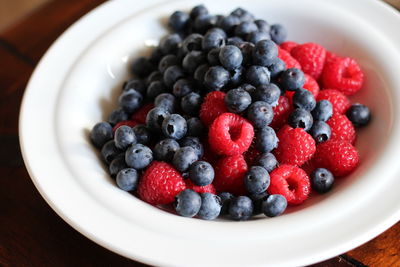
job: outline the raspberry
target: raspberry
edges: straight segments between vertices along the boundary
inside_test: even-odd
[[[314,78],[307,74],[305,74],[305,82],[303,86],[304,89],[306,89],[311,92],[314,96],[315,99],[318,95],[320,90],[319,86],[317,82]],[[292,99],[295,92],[296,91],[286,91],[285,95],[288,97],[290,103],[292,104]]]
[[[322,74],[322,83],[325,88],[329,88],[336,89],[340,91],[346,95],[352,95],[361,89],[363,83],[364,75],[359,66],[355,60],[347,57],[348,58],[337,58],[325,66],[324,70]]]
[[[286,66],[287,69],[292,68],[296,68],[301,69],[301,67],[298,61],[291,56],[289,52],[285,50],[278,47],[278,56],[281,60],[285,62]]]
[[[125,125],[133,128],[135,126],[139,124],[139,123],[133,120],[125,120],[127,121],[122,121],[118,123],[114,126],[112,130],[113,130],[113,133],[121,126]]]
[[[278,101],[278,105],[273,108],[274,113],[274,117],[270,125],[272,128],[276,129],[280,129],[283,125],[287,123],[288,117],[292,111],[292,106],[289,100],[286,96],[280,96],[280,97]]]
[[[291,41],[285,41],[287,42],[282,42],[284,43],[280,44],[280,48],[284,49],[285,50],[290,53],[293,48],[299,45],[298,43]]]
[[[213,91],[215,92],[210,92],[205,98],[203,103],[201,106],[200,114],[200,118],[204,124],[208,126],[211,125],[215,118],[222,114],[223,113],[228,112],[224,101],[225,93],[218,91]]]
[[[356,148],[349,143],[345,141],[339,140],[329,140],[329,141],[322,143],[318,145],[317,150],[314,157],[314,162],[317,167],[325,168],[332,172],[334,176],[338,177],[347,175],[353,171],[357,166],[359,162],[359,156]]]
[[[315,152],[316,148],[315,142],[311,135],[306,132],[303,128],[293,128],[287,125],[278,131],[277,136],[279,140],[279,144],[274,153],[278,161],[282,164],[288,164],[300,166],[302,165],[312,157]]]
[[[141,178],[138,187],[139,198],[153,205],[166,204],[173,202],[176,195],[180,192],[186,188],[185,182],[182,177],[180,173],[169,164],[164,162],[153,161],[150,166],[146,169]]]
[[[326,54],[325,49],[321,46],[315,43],[306,43],[297,46],[292,49],[290,53],[295,59],[299,62],[304,73],[308,74],[317,80],[323,71]]]
[[[132,114],[131,119],[134,120],[140,124],[146,124],[146,119],[147,113],[155,106],[151,103],[150,103],[143,105],[141,108],[134,113]]]
[[[332,52],[327,50],[326,49],[325,65],[329,64],[334,61],[338,58],[341,58]]]
[[[216,194],[216,190],[212,183],[211,184],[204,186],[199,186],[195,185],[191,182],[192,181],[188,179],[186,180],[185,181],[186,185],[186,189],[190,189],[198,193],[209,193]]]
[[[338,91],[333,89],[325,89],[320,91],[317,97],[317,101],[323,100],[324,99],[330,101],[333,107],[333,113],[342,114],[344,114],[350,106],[351,105],[349,100],[345,95]]]
[[[290,205],[296,205],[300,204],[305,201],[310,193],[311,189],[310,182],[309,178],[304,170],[296,166],[283,164],[272,171],[270,175],[270,185],[268,189],[268,194],[280,194],[284,196]]]
[[[354,127],[350,120],[344,115],[336,114],[330,118],[327,122],[331,129],[331,135],[330,140],[341,140],[346,141],[352,143],[354,143],[356,138],[356,132]]]
[[[223,113],[215,119],[209,129],[209,143],[214,152],[221,155],[230,155],[241,154],[247,150],[251,144],[254,136],[254,131],[253,127],[247,120],[240,116],[236,114],[230,113]]]
[[[215,177],[213,183],[218,192],[229,192],[238,195],[242,195],[246,193],[244,182],[244,176],[248,169],[248,166],[242,154],[221,158],[215,166]]]
[[[261,153],[260,151],[255,148],[255,142],[252,142],[252,143],[248,150],[243,154],[246,161],[249,166],[253,166],[256,160],[259,156]]]

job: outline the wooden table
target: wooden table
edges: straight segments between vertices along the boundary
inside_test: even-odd
[[[47,4],[29,15],[0,35],[0,174],[0,266],[146,266],[140,263],[132,261],[107,250],[89,240],[65,223],[44,201],[32,183],[24,166],[20,153],[18,138],[18,117],[21,100],[27,82],[34,68],[46,50],[57,37],[70,25],[86,13],[104,1],[100,0],[58,0]],[[400,223],[397,224],[376,238],[360,247],[334,258],[312,266],[400,266]],[[38,127],[46,121],[38,122]]]

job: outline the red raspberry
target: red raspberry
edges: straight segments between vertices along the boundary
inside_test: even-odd
[[[125,120],[127,121],[122,121],[118,123],[114,126],[112,130],[113,130],[114,133],[116,130],[117,129],[121,126],[125,125],[133,128],[135,126],[139,124],[139,123],[133,120]]]
[[[256,160],[261,154],[261,152],[255,148],[255,144],[253,141],[252,143],[248,150],[243,154],[246,161],[248,165],[249,166],[253,166]]]
[[[209,129],[209,143],[214,152],[221,155],[230,155],[241,154],[247,150],[250,146],[252,142],[254,135],[254,130],[252,124],[242,117],[236,114],[230,113],[223,113],[215,119]]]
[[[317,80],[321,74],[324,67],[325,57],[326,57],[326,53],[325,49],[321,46],[315,43],[306,43],[297,46],[292,49],[290,53],[300,64],[302,69],[304,73],[308,74]]]
[[[153,205],[166,204],[173,202],[176,195],[180,192],[186,188],[185,182],[182,177],[180,173],[169,164],[164,162],[153,161],[149,167],[145,170],[140,180],[138,187],[139,198]]]
[[[284,43],[280,44],[280,48],[281,48],[289,52],[290,53],[293,48],[299,45],[298,43],[291,41],[285,41],[287,42],[282,42]]]
[[[324,70],[321,77],[324,88],[329,88],[336,89],[340,91],[346,95],[352,95],[361,89],[363,83],[364,75],[359,66],[355,60],[347,57],[348,58],[337,58],[325,66]]]
[[[268,189],[268,194],[280,194],[284,196],[287,200],[289,205],[296,205],[300,204],[306,200],[311,191],[310,182],[309,178],[304,170],[298,167],[291,165],[287,165],[285,164],[278,167],[271,172],[270,177],[270,185]]]
[[[315,142],[311,135],[306,132],[303,128],[293,128],[287,125],[277,132],[277,136],[279,140],[278,146],[275,150],[275,155],[279,163],[284,164],[289,164],[299,166],[303,165],[307,161],[312,158],[313,154],[315,153],[316,147]]]
[[[213,183],[218,192],[228,192],[232,193],[236,195],[242,195],[246,193],[244,182],[244,176],[248,169],[248,166],[242,154],[221,158],[215,166],[215,177]]]
[[[224,101],[225,93],[219,91],[215,91],[207,94],[202,105],[201,104],[200,114],[200,118],[205,125],[207,126],[211,125],[215,118],[222,114],[223,113],[228,112]]]
[[[325,65],[329,64],[334,61],[338,58],[340,58],[339,56],[330,51],[326,50],[326,52]]]
[[[298,61],[291,56],[289,52],[285,50],[278,47],[278,56],[281,60],[285,62],[286,66],[286,68],[296,68],[301,69],[301,67]]]
[[[317,150],[314,156],[314,162],[317,167],[325,168],[331,171],[333,175],[338,177],[347,175],[353,171],[358,165],[359,161],[359,156],[356,148],[349,143],[345,141],[337,140],[329,140],[325,142],[318,145]]]
[[[191,180],[186,179],[188,180],[185,180],[187,190],[188,189],[190,189],[198,193],[209,193],[216,194],[216,190],[213,184],[211,184],[204,186],[200,186],[194,185],[191,181]]]
[[[287,97],[285,96],[280,96],[279,100],[278,101],[278,105],[273,108],[274,114],[274,116],[270,126],[274,128],[275,129],[280,129],[283,125],[287,123],[288,118],[293,109],[291,104]]]
[[[145,124],[146,122],[146,117],[148,112],[153,108],[154,108],[154,104],[153,103],[150,103],[143,105],[141,108],[134,113],[132,114],[131,119],[136,121],[140,124]]]
[[[319,86],[317,82],[314,78],[307,74],[305,74],[305,82],[303,86],[304,89],[306,89],[311,92],[314,96],[315,99],[318,95],[320,90]],[[292,99],[295,92],[293,91],[286,91],[285,95],[288,97],[290,103],[292,104]]]
[[[333,89],[325,89],[320,91],[317,97],[317,101],[323,100],[327,100],[330,101],[333,107],[333,113],[342,114],[344,114],[351,105],[350,101],[349,100],[345,95],[338,91]]]
[[[350,120],[344,115],[336,114],[330,118],[327,122],[331,129],[331,135],[330,140],[341,140],[346,141],[352,143],[354,143],[356,138],[356,132],[354,127]]]

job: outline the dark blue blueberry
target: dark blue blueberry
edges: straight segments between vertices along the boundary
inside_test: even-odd
[[[96,124],[95,124],[92,129],[90,133],[90,138],[92,142],[97,148],[101,148],[106,142],[111,140],[113,137],[112,126],[107,122],[100,122]]]
[[[126,150],[129,146],[136,143],[137,141],[136,137],[132,128],[126,125],[122,125],[116,129],[114,136],[115,145],[118,149],[122,150]]]
[[[206,15],[201,15],[197,17],[196,18],[194,21],[193,26],[196,32],[203,34],[208,30],[213,27],[216,26],[217,21],[217,17],[215,15],[205,14]]]
[[[304,109],[308,111],[312,111],[315,107],[316,105],[316,101],[312,93],[309,91],[305,89],[298,89],[300,90],[296,90],[295,94],[293,96],[293,106],[296,108],[300,108]]]
[[[265,191],[269,186],[270,182],[270,178],[269,174],[266,169],[260,166],[252,166],[249,170],[245,175],[244,180],[245,186],[247,190],[250,194],[259,194]]]
[[[250,105],[250,106],[247,111],[247,117],[252,123],[254,127],[258,128],[262,128],[269,125],[272,121],[274,114],[272,107],[267,102],[261,101],[257,101]]]
[[[227,45],[233,45],[238,46],[245,41],[241,38],[237,36],[233,36],[233,37],[228,38],[226,42]]]
[[[164,93],[167,92],[167,88],[166,87],[162,81],[154,81],[148,86],[146,95],[148,99],[153,99],[159,95]]]
[[[141,80],[137,79],[131,79],[124,83],[123,88],[124,91],[128,91],[131,89],[135,90],[142,94],[143,96],[146,92],[146,87],[145,83]]]
[[[215,48],[219,48],[225,45],[225,36],[220,33],[221,32],[216,31],[212,31],[204,35],[204,37],[202,43],[202,49],[206,52],[210,51],[210,50]]]
[[[143,97],[140,93],[135,90],[130,90],[121,94],[119,98],[119,106],[123,109],[128,113],[130,114],[140,108],[143,98]]]
[[[203,100],[201,96],[198,94],[193,92],[188,94],[181,99],[181,107],[183,111],[187,114],[191,116],[197,116],[201,107],[202,101]]]
[[[169,93],[165,93],[158,95],[155,99],[154,103],[155,107],[159,107],[164,109],[170,113],[173,113],[175,110],[177,105],[177,101],[175,96]]]
[[[130,147],[127,150],[125,154],[125,160],[128,166],[134,168],[138,170],[146,168],[152,161],[153,159],[153,154],[151,149],[141,144],[135,144]]]
[[[253,99],[255,91],[256,91],[256,87],[252,86],[254,85],[244,83],[238,87],[245,90],[251,95],[252,99]]]
[[[209,12],[207,8],[202,4],[200,5],[198,5],[192,8],[192,10],[190,12],[190,18],[193,20],[197,17],[201,15],[205,15],[210,13]]]
[[[186,189],[182,191],[175,197],[175,199],[174,206],[177,213],[178,214],[185,217],[194,217],[199,211],[202,203],[200,195],[196,192],[190,189]]]
[[[153,71],[146,79],[146,84],[147,86],[151,84],[152,82],[157,81],[162,81],[163,77],[162,73],[161,73],[158,71]]]
[[[222,29],[228,34],[232,34],[236,26],[241,22],[239,18],[237,16],[229,15],[219,21],[218,26]]]
[[[203,35],[196,33],[192,33],[185,38],[182,43],[182,48],[185,53],[187,53],[191,51],[201,51],[202,49],[202,47]]]
[[[125,191],[132,191],[136,189],[137,187],[139,178],[136,170],[132,168],[125,168],[118,172],[117,176],[116,177],[116,184],[117,184],[119,188]]]
[[[243,60],[242,65],[247,66],[252,64],[252,56],[254,48],[254,44],[253,44],[249,42],[243,42],[238,45],[241,51],[243,56]]]
[[[282,72],[279,78],[280,86],[281,84],[282,89],[290,91],[295,91],[303,87],[303,86],[305,82],[305,78],[304,74],[300,69],[294,68],[290,68]]]
[[[357,103],[355,104],[354,104],[347,110],[346,114],[349,119],[353,124],[355,127],[360,128],[365,126],[370,122],[371,118],[371,114],[370,110],[367,106]]]
[[[204,65],[200,65],[196,70],[194,74],[194,79],[200,83],[203,83],[204,79],[206,73],[210,67],[208,64],[202,64]]]
[[[220,65],[219,56],[220,49],[219,47],[210,50],[207,55],[207,60],[209,64],[209,65],[213,66]]]
[[[203,193],[199,196],[201,196],[201,207],[197,215],[198,215],[199,218],[207,220],[212,220],[218,217],[220,213],[222,205],[221,202],[220,198],[216,195],[209,193]]]
[[[221,192],[218,196],[220,197],[222,206],[221,209],[220,215],[224,215],[228,214],[229,206],[232,199],[234,199],[234,195],[228,192]]]
[[[275,79],[275,78],[279,77],[280,74],[285,70],[286,70],[286,65],[284,61],[279,58],[276,58],[273,62],[268,68],[270,70],[271,78]]]
[[[102,146],[101,151],[102,156],[106,163],[109,164],[117,157],[117,155],[121,153],[122,151],[115,146],[115,144],[114,140],[111,140],[107,142]]]
[[[262,213],[262,203],[264,199],[268,196],[268,194],[267,192],[263,192],[259,194],[255,194],[249,195],[253,203],[253,215],[257,215]]]
[[[195,85],[193,80],[187,79],[180,79],[176,81],[173,86],[173,93],[176,97],[180,98],[194,91],[195,89]]]
[[[205,134],[205,127],[199,118],[195,117],[193,117],[187,120],[187,122],[188,131],[187,132],[187,136],[192,137],[199,137]]]
[[[311,179],[311,185],[313,189],[320,193],[325,193],[329,191],[333,186],[334,182],[334,177],[332,173],[328,170],[324,168],[317,168],[312,172],[310,177]]]
[[[182,62],[182,66],[184,70],[188,73],[193,74],[197,68],[199,66],[205,63],[206,63],[206,58],[204,54],[200,51],[192,51],[188,53],[187,53]]]
[[[109,172],[111,176],[111,177],[115,177],[117,175],[119,171],[127,167],[125,160],[125,153],[120,153],[112,160],[109,166]]]
[[[259,31],[263,31],[269,33],[270,31],[270,26],[265,20],[259,19],[257,20],[254,21],[254,22],[257,26]]]
[[[262,205],[262,210],[265,215],[269,217],[274,217],[279,215],[283,213],[286,209],[287,205],[287,201],[285,197],[279,194],[272,194],[274,195],[270,195],[265,199],[263,200]]]
[[[321,143],[326,141],[330,139],[331,135],[331,130],[330,126],[326,123],[322,121],[315,121],[310,131],[311,136],[313,137],[316,142],[317,143]]]
[[[210,29],[206,32],[206,34],[217,33],[224,37],[225,40],[227,38],[227,36],[226,32],[222,29],[218,27],[214,27]]]
[[[246,110],[248,107],[252,102],[252,100],[250,95],[247,91],[237,88],[239,89],[232,89],[227,92],[224,99],[225,104],[227,108],[230,112],[236,113],[240,113]]]
[[[316,103],[316,107],[311,112],[313,117],[315,121],[327,121],[333,114],[333,107],[331,103],[327,100],[321,100]]]
[[[281,91],[278,86],[272,83],[264,85],[262,85],[258,86],[255,91],[253,96],[256,101],[263,101],[271,105],[272,106],[276,106],[278,103],[279,98],[281,94]]]
[[[179,63],[179,61],[176,55],[171,55],[171,54],[163,57],[160,61],[158,65],[158,70],[162,73],[164,73],[167,68],[174,65],[178,65]]]
[[[220,66],[215,66],[209,68],[204,77],[204,84],[207,88],[211,90],[211,91],[220,90],[229,82],[230,76],[229,72],[227,70]]]
[[[260,166],[266,169],[269,173],[273,170],[278,166],[278,162],[275,156],[271,153],[264,153],[260,155],[256,163]]]
[[[190,166],[189,171],[189,178],[195,185],[200,186],[205,186],[211,184],[214,178],[215,173],[213,168],[212,165],[207,162],[203,161],[197,161]]]
[[[236,198],[235,198],[230,201],[229,209],[229,213],[230,217],[234,220],[239,221],[247,220],[252,216],[254,207],[252,201],[249,197],[245,196],[240,196]]]
[[[166,36],[160,40],[160,44],[159,46],[161,50],[164,54],[176,54],[179,48],[179,46],[182,41],[181,37],[179,34],[175,33]]]
[[[187,131],[187,125],[186,121],[181,115],[177,114],[171,114],[171,115],[165,118],[162,124],[162,129],[164,136],[168,137],[169,138],[177,139],[177,140],[182,138],[186,135]]]
[[[278,144],[278,139],[274,130],[274,129],[268,126],[265,126],[265,127],[258,131],[256,135],[256,141],[255,143],[258,150],[263,153],[269,152],[276,148]]]
[[[198,160],[198,156],[195,151],[192,147],[186,146],[187,147],[182,147],[175,152],[172,162],[174,166],[178,171],[183,172],[187,171],[192,163],[193,163]]]
[[[154,157],[156,160],[169,162],[172,161],[173,157],[175,153],[180,147],[179,143],[176,140],[172,139],[166,139],[159,141],[155,146],[153,151],[154,153]]]
[[[270,36],[268,32],[258,30],[250,33],[246,36],[246,41],[250,42],[254,44],[255,44],[260,41],[265,40],[269,40],[270,38]]]
[[[146,126],[147,126],[149,130],[156,132],[160,132],[162,124],[165,118],[169,116],[170,114],[165,108],[159,107],[155,107],[149,111],[146,117]]]
[[[254,22],[250,21],[246,21],[242,22],[238,25],[235,27],[234,32],[235,36],[240,36],[238,37],[244,38],[250,33],[258,30],[257,26]]]
[[[270,34],[271,38],[275,43],[280,44],[284,42],[286,40],[287,36],[287,32],[285,28],[282,25],[278,24],[272,24],[270,28]]]
[[[261,66],[253,65],[247,69],[246,76],[247,82],[255,86],[265,85],[270,83],[270,74],[269,70],[265,67]]]
[[[185,146],[192,147],[195,151],[197,156],[200,158],[202,157],[204,153],[204,149],[202,144],[199,138],[195,137],[186,137],[181,140],[180,141],[180,146],[183,147],[187,147]]]
[[[244,9],[239,7],[232,11],[232,12],[229,14],[237,17],[242,21],[253,21],[254,19],[254,15],[249,12],[248,11]]]
[[[227,45],[223,47],[222,47],[219,54],[219,60],[224,68],[228,70],[233,70],[241,66],[241,65],[243,61],[243,56],[241,50],[237,47],[233,45]]]
[[[310,112],[306,110],[298,108],[297,108],[289,115],[288,122],[289,125],[294,128],[302,128],[306,131],[310,130],[313,124],[313,118]]]
[[[278,48],[276,44],[273,41],[269,40],[262,40],[258,42],[255,45],[253,52],[253,63],[257,65],[264,66],[266,67],[272,65],[277,57],[278,57]]]
[[[151,134],[150,130],[144,125],[141,124],[134,126],[133,129],[134,132],[138,143],[145,145],[146,145],[150,142],[151,138]]]
[[[164,73],[163,79],[164,83],[168,88],[172,88],[172,87],[176,81],[184,77],[185,76],[184,71],[181,67],[177,65],[174,65],[167,68]]]
[[[173,31],[177,32],[181,32],[185,30],[187,28],[190,18],[188,14],[184,12],[180,11],[175,11],[169,18],[168,25]]]
[[[241,66],[239,66],[239,67],[235,69],[230,71],[230,80],[228,84],[229,87],[236,87],[242,84],[244,68]]]
[[[150,56],[149,61],[156,66],[157,66],[159,62],[164,55],[161,50],[159,46],[158,46],[154,48],[151,52]]]
[[[147,58],[143,57],[139,57],[132,62],[131,67],[131,72],[138,77],[144,77],[150,74],[154,69],[154,67]]]

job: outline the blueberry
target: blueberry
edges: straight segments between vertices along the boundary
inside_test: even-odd
[[[245,186],[247,190],[250,194],[259,194],[265,191],[269,186],[270,182],[270,178],[269,174],[266,169],[260,166],[252,166],[249,170],[245,175],[244,180]]]
[[[250,33],[246,36],[246,41],[250,42],[254,44],[255,44],[260,41],[265,40],[269,40],[270,38],[270,34],[267,32],[258,30]]]
[[[322,121],[317,121],[315,122],[314,122],[312,127],[310,131],[310,133],[316,142],[317,143],[321,143],[326,141],[330,139],[331,135],[331,130],[330,126],[326,123]]]
[[[173,86],[173,93],[176,97],[180,98],[194,91],[194,81],[189,79],[180,79],[176,81]]]
[[[117,128],[114,135],[115,146],[119,149],[121,150],[125,150],[131,145],[136,143],[137,142],[136,137],[132,128],[128,126],[124,125]]]
[[[234,195],[228,192],[221,192],[218,196],[220,197],[222,206],[221,209],[220,215],[224,215],[228,214],[228,211],[231,200],[234,199]]]
[[[321,100],[316,103],[316,107],[312,110],[312,115],[314,120],[317,121],[327,121],[333,114],[333,107],[331,103],[327,100]]]
[[[156,160],[169,162],[172,161],[173,157],[175,153],[180,147],[179,143],[176,140],[172,139],[164,139],[157,143],[154,148],[153,153],[154,151],[154,157]]]
[[[163,38],[160,40],[160,44],[159,46],[161,50],[164,54],[176,54],[179,48],[179,46],[182,41],[182,40],[179,34],[175,33],[168,35]]]
[[[202,203],[200,195],[196,192],[190,189],[186,189],[182,191],[175,197],[175,199],[174,206],[177,213],[182,216],[187,217],[194,217],[199,211]]]
[[[278,164],[278,162],[275,156],[271,153],[264,153],[260,155],[256,162],[258,165],[264,168],[269,172],[270,172],[276,168]]]
[[[151,149],[141,144],[135,144],[130,147],[127,150],[125,154],[125,160],[128,166],[134,168],[138,170],[140,169],[144,169],[146,167],[152,162],[153,158],[153,154]]]
[[[197,17],[201,15],[205,15],[209,13],[208,9],[203,5],[201,4],[202,5],[198,5],[193,8],[190,12],[190,18],[193,20]]]
[[[146,84],[147,86],[151,84],[152,82],[157,81],[161,81],[163,79],[163,75],[158,71],[153,71],[146,79]]]
[[[256,92],[256,87],[252,86],[254,85],[244,83],[242,84],[237,88],[245,89],[243,90],[247,91],[250,94],[253,100],[255,99],[254,96],[255,90]]]
[[[180,63],[176,55],[174,55],[170,54],[163,57],[162,58],[160,61],[158,65],[158,70],[162,73],[164,73],[167,68],[174,65],[178,65]]]
[[[225,17],[218,23],[218,25],[219,27],[229,34],[232,34],[236,26],[241,22],[239,18],[237,16],[229,15]]]
[[[229,87],[236,87],[242,84],[244,68],[241,66],[239,66],[239,67],[235,69],[230,71],[230,80],[228,84]]]
[[[164,93],[159,95],[155,98],[154,103],[155,107],[159,107],[162,108],[170,113],[173,113],[175,110],[177,105],[177,101],[175,96],[169,93]]]
[[[209,193],[202,193],[201,196],[201,207],[197,215],[202,219],[208,220],[212,220],[218,217],[220,213],[222,205],[221,202],[220,198],[216,195]]]
[[[259,19],[257,20],[254,21],[254,22],[257,26],[259,31],[270,32],[270,26],[265,20]]]
[[[159,62],[164,55],[161,50],[159,46],[155,47],[154,48],[151,52],[150,54],[149,61],[156,66],[157,66]]]
[[[143,98],[143,97],[140,93],[135,90],[130,90],[121,94],[121,96],[119,98],[119,103],[120,107],[124,109],[126,113],[131,113],[135,111],[139,108],[140,108]]]
[[[107,122],[100,122],[96,124],[95,124],[92,129],[90,133],[90,138],[92,142],[97,148],[101,148],[105,143],[113,138],[112,126]]]
[[[199,159],[198,158],[198,157],[195,150],[191,147],[187,146],[186,147],[182,147],[175,152],[172,162],[175,168],[181,172],[183,172],[187,171],[191,164]]]
[[[355,104],[354,104],[347,110],[346,114],[349,119],[353,124],[355,127],[360,128],[366,125],[370,122],[371,118],[371,114],[370,110],[367,106],[357,103]]]
[[[276,106],[278,103],[279,98],[281,94],[281,91],[278,86],[272,83],[264,85],[262,85],[258,86],[255,91],[253,95],[254,96],[254,100],[259,101],[263,101],[271,105],[272,106]]]
[[[210,50],[215,48],[219,48],[225,45],[225,36],[220,33],[221,32],[216,31],[212,31],[204,35],[204,37],[202,43],[202,49],[206,52],[210,51]]]
[[[241,38],[237,36],[233,36],[233,37],[228,38],[226,42],[227,45],[233,45],[238,46],[245,41]]]
[[[254,207],[252,201],[249,197],[245,196],[240,196],[236,198],[235,198],[230,201],[229,210],[229,214],[232,219],[238,221],[247,220],[252,216]]]
[[[265,85],[270,83],[270,74],[269,70],[265,67],[261,66],[253,65],[247,69],[246,76],[247,82],[255,86]]]
[[[246,91],[242,89],[230,89],[226,94],[224,100],[226,106],[229,111],[235,113],[240,113],[246,110],[249,105],[251,104],[252,100],[250,94]]]
[[[144,125],[140,124],[135,126],[134,125],[133,130],[135,135],[138,143],[145,145],[149,143],[151,139],[151,134],[150,130]]]
[[[201,96],[199,94],[192,92],[182,98],[181,103],[181,107],[183,111],[187,114],[191,116],[197,116],[201,107],[202,101],[203,100]]]
[[[271,38],[275,43],[280,44],[284,42],[286,40],[287,36],[287,32],[285,28],[282,25],[278,24],[272,24],[270,28],[270,34]]]
[[[222,47],[220,50],[219,56],[219,60],[224,68],[228,70],[233,70],[241,66],[241,65],[243,61],[243,56],[241,50],[237,47],[233,45],[229,45]]]
[[[167,88],[166,87],[162,81],[154,81],[148,86],[146,95],[148,99],[153,99],[159,95],[167,92]]]
[[[214,48],[209,51],[207,55],[207,59],[208,63],[212,66],[220,65],[219,56],[220,48]]]
[[[247,111],[247,117],[252,123],[254,127],[259,128],[263,128],[264,126],[268,126],[271,123],[274,116],[273,110],[271,106],[267,102],[261,101],[257,101],[250,105],[250,106]]]
[[[258,42],[255,45],[253,52],[253,62],[254,64],[267,67],[274,63],[274,61],[278,56],[278,48],[276,44],[273,41],[269,40],[262,40]]]
[[[189,177],[190,179],[195,185],[200,186],[205,186],[211,184],[214,178],[215,173],[213,167],[208,162],[202,161],[197,161],[190,166],[189,171]]]
[[[285,210],[287,206],[287,201],[285,197],[279,194],[272,194],[274,195],[269,195],[262,203],[262,210],[265,215],[269,217],[274,217],[279,215],[282,214]]]
[[[177,114],[171,114],[171,115],[167,117],[163,120],[162,127],[163,134],[168,138],[179,139],[183,138],[186,134],[187,130],[187,125],[186,121],[181,115]]]
[[[222,29],[218,27],[214,27],[210,29],[206,32],[206,34],[217,33],[224,37],[225,40],[227,38],[227,36],[226,32]]]
[[[271,78],[275,79],[275,78],[279,77],[280,74],[285,70],[286,70],[286,65],[284,61],[279,58],[275,58],[275,59],[271,65],[268,68],[270,72],[271,76]]]
[[[252,56],[254,48],[255,47],[253,43],[247,42],[243,42],[238,45],[238,46],[241,51],[243,56],[243,60],[242,65],[247,66],[252,64]]]
[[[204,79],[204,85],[212,91],[216,90],[220,90],[229,82],[230,76],[229,72],[225,69],[223,67],[217,66],[213,66],[215,67],[210,67],[205,74]]]
[[[191,51],[201,51],[202,49],[202,47],[203,35],[196,33],[192,33],[185,38],[182,43],[182,48],[185,53],[187,53]]]
[[[132,191],[136,189],[137,187],[138,181],[139,179],[138,174],[136,170],[132,168],[125,168],[118,172],[118,173],[116,177],[116,182],[119,188],[125,191]]]
[[[332,173],[328,170],[324,168],[317,168],[312,172],[310,176],[311,180],[311,185],[313,189],[320,193],[325,193],[329,191],[332,187],[334,182],[334,177]]]
[[[198,137],[203,135],[205,131],[205,127],[199,118],[195,117],[193,117],[187,120],[187,125],[188,129],[187,134],[188,137]]]
[[[103,158],[107,164],[110,164],[112,160],[114,160],[118,154],[120,154],[122,151],[115,146],[115,141],[113,140],[111,140],[107,142],[102,146],[101,153]]]
[[[152,131],[156,131],[154,132],[161,131],[161,126],[165,118],[169,116],[170,114],[168,111],[161,107],[155,107],[149,111],[146,117],[146,126]]]
[[[279,79],[281,87],[285,90],[291,91],[295,91],[303,87],[303,86],[305,82],[305,78],[304,74],[300,69],[294,68],[289,68],[281,73]]]
[[[188,53],[187,53],[182,62],[182,66],[184,70],[188,73],[193,74],[199,65],[206,63],[206,58],[204,54],[200,51],[192,51]]]
[[[176,11],[169,17],[168,24],[168,25],[173,31],[178,32],[184,31],[187,27],[190,19],[188,14],[184,12],[180,11]]]
[[[244,38],[250,33],[258,30],[257,26],[254,22],[250,21],[245,21],[236,26],[234,30],[235,36],[240,36],[238,37]]]
[[[195,137],[186,137],[181,140],[180,141],[181,148],[182,147],[188,146],[191,147],[195,150],[197,157],[200,158],[202,157],[204,153],[204,149],[202,144],[199,138]]]
[[[216,25],[217,21],[217,17],[214,15],[207,14],[196,17],[193,24],[195,31],[203,34],[208,30]]]
[[[208,70],[211,67],[207,64],[202,64],[204,65],[200,65],[196,70],[194,74],[194,79],[200,83],[202,84],[204,80],[205,75]]]
[[[246,10],[242,8],[237,8],[231,12],[230,15],[238,17],[241,21],[253,21],[255,16]]]
[[[295,94],[293,96],[293,106],[296,108],[300,108],[304,109],[308,111],[312,111],[315,107],[316,105],[316,101],[312,93],[309,91],[305,89],[298,89],[300,90],[296,90]]]
[[[172,87],[176,81],[184,77],[185,76],[184,71],[181,67],[177,65],[175,65],[168,67],[165,71],[163,77],[164,84],[169,88],[173,88]]]
[[[267,126],[266,126],[257,132],[256,137],[256,141],[255,143],[258,150],[263,153],[269,152],[276,148],[278,144],[278,139],[275,132],[271,127]]]
[[[147,58],[143,57],[140,57],[138,58],[132,62],[131,67],[131,72],[138,77],[144,77],[148,75],[153,71],[154,67],[149,61]]]
[[[306,131],[310,130],[313,124],[313,118],[310,112],[306,110],[299,108],[297,108],[289,115],[288,122],[289,125],[294,128],[302,128]]]
[[[125,160],[125,153],[120,153],[112,160],[109,166],[109,172],[111,176],[111,177],[115,177],[117,175],[119,171],[127,167]]]
[[[253,203],[253,215],[257,215],[262,213],[262,203],[264,199],[268,196],[267,192],[263,192],[259,194],[253,194],[249,196]]]
[[[137,79],[131,79],[124,83],[123,88],[124,91],[128,91],[132,89],[137,91],[143,95],[146,93],[146,87],[145,83],[141,80]]]

